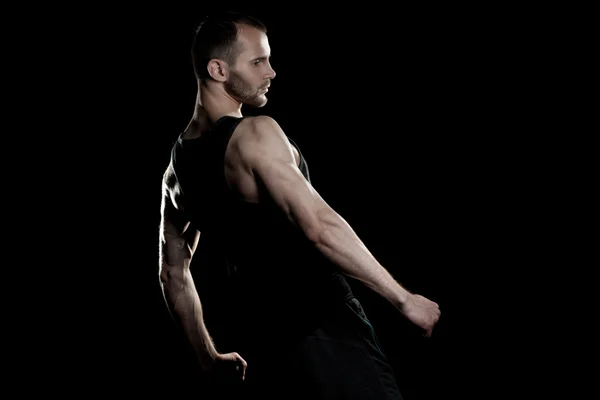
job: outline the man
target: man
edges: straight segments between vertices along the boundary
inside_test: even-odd
[[[206,18],[200,25],[193,44],[193,64],[198,84],[197,105],[192,119],[173,147],[170,164],[164,174],[160,234],[160,279],[167,304],[193,348],[202,368],[221,380],[255,392],[262,398],[402,399],[393,372],[381,349],[372,326],[343,275],[355,278],[393,304],[401,314],[430,336],[440,314],[438,304],[424,297],[407,291],[376,260],[341,216],[328,205],[311,185],[307,164],[300,150],[273,118],[265,116],[243,117],[242,104],[260,108],[266,104],[268,89],[276,74],[270,64],[270,49],[264,25],[252,17],[231,13],[223,13]],[[225,268],[228,280],[221,288],[230,307],[223,305],[222,336],[214,343],[203,319],[202,305],[189,268],[201,235],[207,240],[214,259],[223,261],[210,267]]]

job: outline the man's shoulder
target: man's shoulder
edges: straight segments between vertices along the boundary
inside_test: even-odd
[[[271,134],[275,131],[281,129],[278,123],[273,117],[265,115],[260,115],[258,116],[244,117],[242,121],[240,122],[239,127],[244,132],[252,135]]]
[[[246,146],[265,144],[275,139],[285,138],[285,134],[280,126],[274,118],[266,115],[262,115],[258,116],[246,117],[240,122],[234,139],[238,142],[239,145]]]

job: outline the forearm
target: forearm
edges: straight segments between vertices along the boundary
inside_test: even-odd
[[[181,269],[173,271],[173,266],[170,270],[165,270],[161,275],[161,280],[163,291],[167,305],[171,314],[192,346],[203,369],[207,368],[215,357],[217,353],[215,346],[204,323],[202,306],[198,295],[190,272],[188,268]]]
[[[315,236],[314,242],[319,251],[339,267],[343,273],[362,282],[368,287],[386,299],[396,307],[400,307],[405,301],[409,294],[374,257],[347,222],[333,210],[326,209],[319,214],[320,228]]]

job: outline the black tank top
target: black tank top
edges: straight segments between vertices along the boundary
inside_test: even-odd
[[[278,208],[271,204],[258,204],[246,202],[234,196],[226,183],[224,162],[226,149],[232,134],[243,118],[226,116],[219,119],[210,130],[199,138],[185,140],[179,137],[172,150],[172,165],[183,195],[183,208],[192,222],[201,231],[201,237],[209,241],[208,249],[212,254],[211,259],[224,262],[213,262],[209,268],[224,268],[226,281],[221,290],[226,290],[230,306],[227,319],[244,328],[246,338],[254,337],[251,331],[255,327],[257,336],[264,335],[267,328],[273,334],[290,335],[310,332],[339,305],[353,296],[351,288],[339,269],[318,252],[298,228],[293,226]],[[292,139],[288,138],[300,155],[299,168],[306,179],[310,181],[308,165],[299,148]]]

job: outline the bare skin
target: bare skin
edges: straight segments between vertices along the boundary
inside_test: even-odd
[[[440,316],[438,304],[418,294],[411,293],[400,285],[369,251],[350,226],[336,211],[331,208],[304,177],[298,167],[300,155],[275,120],[268,116],[245,117],[233,133],[225,154],[225,174],[229,188],[243,200],[255,203],[274,203],[287,217],[290,223],[299,228],[322,254],[339,266],[341,272],[360,281],[394,305],[404,317],[423,330],[424,335],[429,337]],[[177,181],[170,165],[164,174],[160,234],[160,276],[166,301],[194,348],[204,370],[222,368],[243,380],[248,363],[237,353],[219,354],[203,322],[201,303],[192,279],[189,268],[201,233],[192,227],[181,202],[181,195]],[[183,135],[184,140],[202,136],[212,123],[224,116],[242,117],[241,104],[249,104],[260,107],[266,103],[266,92],[263,88],[269,85],[275,74],[269,63],[270,50],[266,34],[245,25],[237,34],[243,49],[233,66],[221,60],[211,60],[207,67],[213,80],[198,81],[198,96],[195,112]]]

